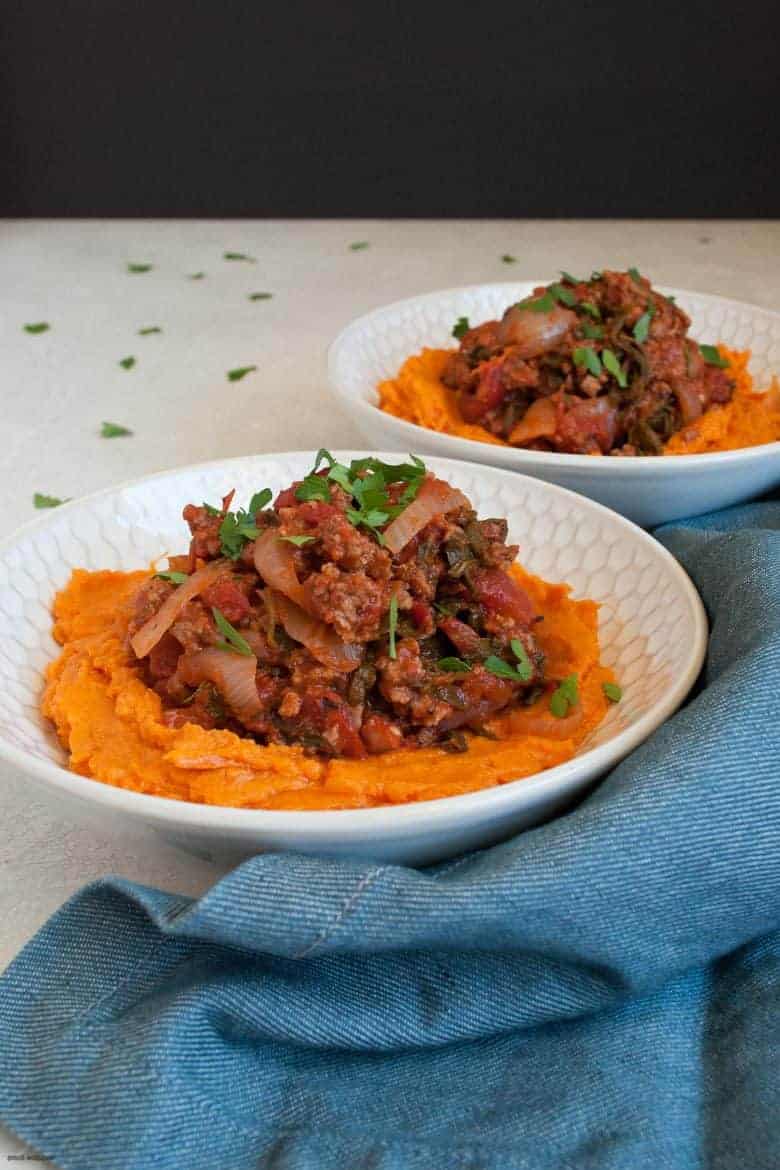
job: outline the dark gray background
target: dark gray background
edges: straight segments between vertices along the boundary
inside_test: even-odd
[[[3,68],[0,79],[0,214],[42,216],[685,216],[756,217],[780,215],[775,128],[780,97],[777,5],[752,1],[726,9],[694,0],[656,3],[524,2],[512,6],[289,2],[275,5],[229,0],[70,0],[66,3],[8,0],[3,7]]]

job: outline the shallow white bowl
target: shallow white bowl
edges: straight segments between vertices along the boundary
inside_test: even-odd
[[[406,358],[424,347],[447,348],[453,346],[452,325],[462,315],[475,323],[501,316],[508,305],[524,297],[545,280],[477,285],[428,293],[388,305],[355,320],[333,341],[328,358],[329,381],[371,445],[445,456],[510,468],[569,488],[598,501],[646,527],[720,508],[754,496],[780,483],[780,442],[729,452],[661,458],[607,458],[531,451],[501,446],[432,431],[389,415],[378,408],[377,383],[394,376]],[[735,348],[752,350],[751,370],[758,388],[768,387],[773,374],[780,373],[780,314],[749,304],[685,290],[664,288],[663,292],[674,295],[692,320],[691,335],[704,344],[722,341]]]
[[[128,570],[146,566],[154,558],[186,547],[186,532],[180,512],[186,502],[218,499],[234,486],[240,502],[265,485],[276,491],[305,474],[313,462],[310,452],[241,458],[165,472],[67,504],[26,526],[0,546],[0,757],[76,810],[90,816],[139,820],[171,841],[201,856],[235,859],[271,848],[409,863],[425,863],[494,841],[554,814],[649,735],[683,700],[699,672],[706,645],[706,621],[700,599],[685,572],[658,543],[627,521],[591,501],[535,479],[467,463],[431,459],[430,467],[466,492],[482,516],[507,516],[512,541],[520,542],[522,563],[548,580],[570,582],[576,596],[599,600],[603,660],[615,670],[625,694],[572,760],[536,776],[454,798],[377,809],[316,812],[247,810],[186,803],[125,790],[69,773],[60,747],[37,711],[45,666],[58,652],[51,633],[51,601],[75,568]]]

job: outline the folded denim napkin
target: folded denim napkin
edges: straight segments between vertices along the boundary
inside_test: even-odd
[[[0,980],[0,1117],[16,1132],[66,1170],[300,1170],[499,1170],[607,1170],[759,1170],[780,1167],[780,503],[776,498],[661,529],[657,537],[682,561],[702,593],[712,625],[707,665],[695,696],[570,814],[493,848],[426,870],[266,854],[244,863],[196,902],[115,878],[94,883],[72,898],[31,941]]]

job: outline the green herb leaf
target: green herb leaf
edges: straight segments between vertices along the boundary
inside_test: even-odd
[[[227,372],[227,377],[230,382],[234,382],[242,380],[246,375],[257,370],[256,364],[244,367],[238,367]]]
[[[627,271],[632,280],[636,283],[640,283],[641,279],[641,275],[636,267],[630,267]]]
[[[459,340],[470,330],[469,318],[461,315],[453,327],[451,332],[453,337]]]
[[[265,488],[253,495],[248,509],[252,516],[255,517],[257,512],[262,511],[271,500],[273,496],[271,489]]]
[[[576,298],[573,292],[560,284],[557,283],[550,286],[550,290],[557,300],[569,307],[576,305]]]
[[[438,669],[443,671],[452,672],[470,672],[471,666],[466,662],[458,657],[450,656],[441,658],[436,663]]]
[[[622,697],[622,689],[618,684],[611,682],[604,682],[602,685],[602,689],[604,694],[609,701],[613,703],[618,703]]]
[[[133,356],[127,356],[118,362],[119,366],[126,370],[130,370],[135,366],[136,362],[136,358]]]
[[[227,620],[218,608],[212,606],[212,613],[218,630],[226,641],[217,643],[218,648],[232,651],[245,656],[252,656],[253,652],[244,638]]]
[[[162,333],[162,329],[156,325],[151,327],[145,327],[138,330],[138,335],[145,336]]]
[[[501,257],[502,262],[506,264],[511,264],[516,262],[516,257],[510,254],[503,254]]]
[[[585,283],[564,270],[561,270],[560,274],[563,280],[567,283],[574,285],[581,283]]]
[[[677,304],[676,303],[676,297],[672,295],[671,295],[664,298],[668,301],[667,302],[673,305]]]
[[[254,517],[244,512],[239,511],[238,513],[229,512],[224,516],[219,529],[219,534],[222,553],[230,559],[237,560],[241,554],[245,543],[255,539],[259,533],[254,521]]]
[[[280,536],[279,539],[283,541],[288,542],[298,547],[300,547],[315,540],[315,537],[311,535],[291,535],[287,536]]]
[[[584,338],[593,339],[603,339],[604,335],[604,331],[602,327],[598,325],[592,324],[589,321],[583,320],[579,327]]]
[[[596,320],[601,320],[601,311],[597,305],[590,301],[581,301],[578,307],[584,311]]]
[[[153,265],[149,263],[127,263],[127,272],[133,274],[138,274],[147,273],[153,269]]]
[[[516,308],[525,309],[536,312],[550,312],[555,306],[555,300],[553,292],[548,288],[545,292],[537,297],[529,297],[517,303]]]
[[[634,338],[640,344],[647,340],[649,333],[650,325],[654,312],[654,308],[649,305],[647,309],[637,321],[632,330]]]
[[[370,247],[369,241],[356,241],[349,244],[349,250],[355,252],[364,250]]]
[[[33,335],[41,334],[49,330],[51,327],[48,322],[39,322],[35,323],[25,324],[23,327],[24,331]]]
[[[533,667],[526,650],[519,638],[510,640],[510,647],[518,662],[518,666],[515,668],[518,675],[523,681],[529,681],[533,674]]]
[[[204,502],[202,505],[207,514],[213,517],[221,515],[221,509],[217,508],[212,505],[208,503]]]
[[[572,357],[575,364],[579,367],[585,367],[593,375],[597,377],[602,373],[602,367],[601,362],[595,350],[589,347],[576,347],[572,353]]]
[[[579,697],[578,692],[578,677],[576,673],[568,676],[561,682],[551,696],[550,701],[550,709],[553,715],[559,718],[563,718],[568,714],[570,707],[576,706]]]
[[[36,509],[54,508],[68,502],[67,499],[60,498],[36,492],[33,496],[33,504]]]
[[[202,271],[197,272],[188,275],[188,279],[193,280],[200,280],[204,278],[206,274]]]
[[[100,436],[104,438],[111,438],[129,436],[133,434],[132,430],[119,424],[104,421],[101,427]]]
[[[328,503],[330,499],[330,491],[327,479],[323,476],[312,474],[308,474],[304,479],[297,489],[295,494],[297,499],[302,501],[321,500]]]
[[[255,258],[247,254],[239,252],[223,252],[223,259],[227,261],[237,261],[253,263],[257,262]]]
[[[326,448],[320,448],[316,455],[312,471],[315,472],[319,469],[321,463],[327,463],[330,469],[336,464],[335,458]]]
[[[248,299],[253,302],[266,300],[272,298],[273,294],[269,292],[256,292],[248,295]]]
[[[506,679],[515,682],[526,682],[530,676],[526,674],[525,670],[516,668],[497,656],[491,655],[483,663],[484,668],[497,677]]]
[[[396,635],[398,620],[398,604],[397,597],[395,594],[390,598],[388,613],[388,627],[389,647],[388,654],[391,659],[397,659],[396,640]]]
[[[717,347],[712,345],[705,345],[699,344],[699,350],[703,358],[706,363],[721,368],[728,368],[730,363],[720,353]]]
[[[624,371],[618,359],[612,350],[606,348],[601,350],[601,359],[604,367],[617,381],[621,388],[627,387],[627,379]]]
[[[176,571],[167,571],[162,571],[155,573],[154,577],[169,581],[177,585],[183,584],[188,578],[188,574]]]
[[[603,275],[600,271],[595,270],[591,272],[590,281],[592,282],[601,280]]]

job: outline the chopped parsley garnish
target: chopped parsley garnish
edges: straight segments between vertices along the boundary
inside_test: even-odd
[[[68,502],[67,499],[60,498],[36,492],[33,496],[33,504],[36,509],[54,508]]]
[[[453,337],[459,340],[470,330],[469,318],[461,315],[453,327],[451,332]]]
[[[138,274],[147,273],[153,269],[153,265],[149,263],[127,263],[127,272],[133,274]]]
[[[223,252],[223,259],[227,261],[239,261],[252,263],[256,263],[256,258],[244,253],[238,252]]]
[[[561,270],[560,274],[563,280],[567,283],[571,284],[576,285],[580,283],[584,283],[564,270]]]
[[[25,324],[23,327],[24,331],[33,335],[41,334],[49,330],[51,327],[48,322],[39,322],[35,323]]]
[[[569,307],[576,305],[576,298],[574,294],[571,290],[565,288],[560,284],[556,283],[550,286],[550,291],[555,297],[559,301]]]
[[[593,375],[597,377],[602,373],[602,367],[601,362],[595,350],[589,347],[576,347],[572,353],[572,357],[575,364],[580,367],[585,367]]]
[[[531,677],[533,673],[533,668],[525,648],[520,640],[515,638],[510,640],[510,647],[518,662],[516,669],[518,674],[523,676],[523,681],[528,681]]]
[[[463,660],[457,657],[452,656],[448,656],[439,659],[436,664],[438,670],[449,672],[459,672],[464,673],[471,671],[471,666]]]
[[[699,344],[699,350],[701,355],[706,363],[721,368],[725,368],[729,367],[729,361],[722,356],[716,346]]]
[[[609,373],[613,375],[621,388],[627,387],[627,380],[626,375],[617,357],[611,349],[606,348],[601,351],[601,359],[604,367]]]
[[[517,666],[511,665],[504,660],[494,655],[489,656],[483,664],[486,669],[495,676],[517,682],[528,682],[533,674],[533,666],[522,643],[517,639],[512,639],[510,645],[512,652],[517,660]]]
[[[578,677],[575,672],[563,680],[552,694],[550,700],[550,709],[553,715],[560,719],[568,714],[571,707],[576,706],[578,699]]]
[[[111,438],[129,436],[133,434],[132,430],[119,424],[104,421],[101,427],[100,436],[104,438]]]
[[[259,533],[256,523],[256,516],[272,499],[272,491],[266,488],[254,494],[248,510],[240,509],[235,512],[223,512],[208,505],[204,504],[208,514],[214,516],[223,516],[219,531],[219,535],[222,554],[232,560],[238,559],[246,543],[255,539]]]
[[[395,594],[390,598],[388,613],[388,635],[389,645],[388,654],[391,659],[397,659],[396,638],[398,620],[398,602],[397,597]]]
[[[517,303],[516,307],[520,309],[525,309],[536,312],[550,312],[555,306],[555,298],[553,293],[549,288],[545,292],[537,297],[529,297]]]
[[[298,547],[300,547],[315,540],[315,537],[311,535],[287,535],[285,536],[280,536],[279,539],[292,544]]]
[[[632,280],[636,283],[640,283],[641,279],[641,275],[636,267],[630,267],[627,271]]]
[[[600,281],[602,278],[602,272],[595,270],[591,272],[590,280],[591,282]]]
[[[242,380],[246,375],[257,370],[257,365],[251,365],[249,366],[235,368],[227,372],[227,377],[230,382],[234,382]]]
[[[273,294],[269,292],[256,292],[248,295],[248,299],[253,302],[266,300],[272,298]]]
[[[246,656],[252,656],[253,652],[247,642],[225,617],[218,608],[212,606],[212,614],[218,630],[223,635],[224,641],[218,641],[216,644],[219,649],[231,651]]]
[[[583,301],[579,303],[579,307],[589,315],[596,320],[601,320],[601,313],[599,307],[591,301]]]
[[[622,697],[622,690],[620,686],[613,682],[604,682],[602,685],[602,689],[604,694],[609,701],[613,703],[618,703]]]
[[[202,271],[197,272],[188,275],[188,279],[193,280],[200,280],[204,278],[206,274]]]
[[[188,574],[176,571],[169,570],[155,573],[155,578],[157,578],[168,581],[176,585],[182,585],[188,578]]]
[[[383,543],[381,528],[392,519],[399,515],[416,496],[423,481],[426,471],[424,463],[410,454],[411,463],[389,464],[373,457],[353,460],[348,467],[340,463],[325,449],[319,449],[311,472],[306,476],[296,491],[296,498],[303,501],[314,500],[330,501],[329,481],[337,484],[351,498],[352,506],[346,510],[347,519],[356,527],[364,527],[371,531],[379,543]],[[392,484],[405,484],[403,490],[394,503],[388,489]],[[318,468],[322,462],[328,464],[327,475],[318,474]]]
[[[592,324],[586,320],[581,323],[579,327],[583,337],[589,339],[603,339],[604,335],[604,331],[602,327],[598,325]]]
[[[135,366],[136,362],[136,358],[133,356],[127,356],[118,362],[119,366],[126,370],[130,370]]]
[[[506,264],[511,264],[516,262],[516,257],[510,254],[503,254],[501,257],[502,262]]]
[[[355,252],[364,250],[370,247],[369,241],[356,241],[349,244],[349,250]]]
[[[642,314],[633,327],[633,335],[635,340],[641,344],[646,340],[649,334],[650,325],[652,318],[655,314],[655,306],[650,302],[647,306],[646,311]]]
[[[161,327],[155,326],[151,326],[149,327],[145,327],[138,330],[138,336],[145,336],[162,333]]]

